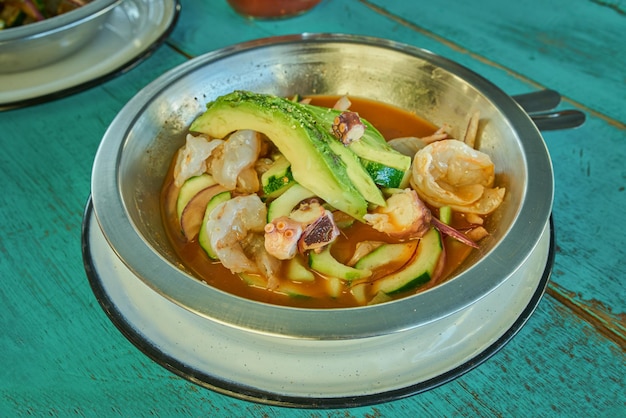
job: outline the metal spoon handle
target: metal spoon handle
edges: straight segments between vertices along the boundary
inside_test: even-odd
[[[583,112],[576,110],[564,110],[562,111],[543,113],[535,113],[530,115],[537,128],[542,131],[566,129],[578,127],[584,123],[586,118],[585,114]]]
[[[541,112],[551,110],[557,107],[561,100],[561,96],[557,91],[548,89],[519,95],[515,95],[511,97],[528,113]]]

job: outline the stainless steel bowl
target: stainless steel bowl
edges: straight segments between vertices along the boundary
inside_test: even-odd
[[[97,220],[112,248],[138,277],[160,294],[185,308],[221,323],[249,330],[298,338],[337,339],[381,335],[408,329],[438,320],[473,304],[514,275],[533,251],[549,220],[553,196],[553,174],[548,152],[540,134],[528,116],[510,97],[488,81],[458,64],[424,50],[385,40],[345,35],[306,34],[254,41],[210,53],[192,60],[160,77],[137,94],[120,112],[107,130],[95,158],[92,181],[92,197]],[[508,189],[505,201],[491,219],[493,232],[455,274],[452,279],[423,293],[380,305],[341,309],[301,309],[264,304],[228,294],[205,284],[192,276],[177,257],[166,238],[159,211],[159,195],[165,173],[175,150],[184,143],[184,136],[192,120],[202,113],[207,102],[234,89],[244,89],[286,96],[296,94],[349,94],[370,98],[414,111],[437,124],[446,122],[454,126],[465,126],[470,111],[479,110],[482,118],[480,148],[491,155],[497,170],[497,181]]]
[[[42,21],[0,31],[0,73],[7,73],[28,70],[48,64],[75,52],[94,38],[112,10],[122,0],[95,0],[86,5],[67,13],[47,19]]]

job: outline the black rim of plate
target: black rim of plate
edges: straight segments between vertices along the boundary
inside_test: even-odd
[[[254,388],[216,377],[188,366],[180,359],[170,356],[151,343],[145,336],[138,332],[128,320],[123,316],[102,286],[102,281],[94,265],[89,243],[89,228],[94,210],[90,197],[84,212],[82,230],[82,250],[84,267],[92,290],[101,307],[114,325],[133,345],[159,365],[188,381],[215,392],[243,400],[274,406],[314,409],[326,409],[360,407],[384,403],[416,395],[443,385],[458,378],[482,364],[501,349],[521,330],[535,310],[542,298],[551,276],[555,253],[555,236],[553,219],[550,215],[550,235],[549,250],[545,268],[537,287],[528,304],[508,330],[497,340],[484,350],[464,363],[433,378],[401,388],[367,395],[340,397],[313,397],[287,396]]]
[[[82,83],[40,96],[8,103],[0,104],[0,111],[11,110],[41,104],[52,101],[78,93],[87,90],[124,74],[131,70],[148,58],[162,45],[175,27],[179,17],[181,8],[180,0],[174,0],[173,16],[166,30],[149,46],[139,54],[117,67],[104,74]]]

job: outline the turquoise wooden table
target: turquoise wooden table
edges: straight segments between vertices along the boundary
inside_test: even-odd
[[[0,131],[2,179],[0,257],[0,315],[1,327],[0,416],[223,416],[314,417],[443,416],[501,416],[626,417],[626,323],[625,318],[626,232],[626,51],[622,45],[626,28],[626,5],[620,0],[578,2],[529,0],[524,2],[483,1],[478,3],[450,0],[439,2],[325,0],[309,14],[287,20],[251,21],[236,15],[224,0],[184,1],[174,30],[164,33],[163,43],[129,67],[67,96],[0,112]],[[121,334],[102,311],[88,283],[81,255],[81,225],[90,190],[91,164],[101,137],[116,114],[141,88],[166,71],[198,55],[239,42],[276,35],[306,32],[328,32],[370,35],[422,47],[456,61],[486,77],[511,95],[547,88],[558,90],[564,98],[560,108],[578,109],[587,113],[587,122],[577,129],[543,132],[553,160],[556,190],[553,213],[556,236],[556,251],[553,272],[545,294],[533,315],[515,338],[484,363],[455,380],[426,392],[385,403],[344,409],[293,409],[248,402],[208,390],[177,376],[149,359]],[[0,99],[11,90],[6,76],[0,75]]]

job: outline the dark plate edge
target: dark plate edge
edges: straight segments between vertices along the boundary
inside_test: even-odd
[[[118,310],[101,285],[101,281],[92,261],[92,256],[89,246],[89,227],[93,210],[90,196],[84,210],[81,234],[81,245],[84,267],[91,288],[99,304],[116,328],[140,351],[161,366],[182,378],[207,389],[238,399],[274,406],[314,409],[331,409],[369,406],[401,399],[422,393],[453,381],[477,367],[497,353],[521,330],[535,310],[542,298],[551,276],[555,255],[555,236],[553,219],[550,215],[550,235],[549,252],[544,270],[536,290],[526,307],[514,323],[502,336],[486,349],[468,361],[440,375],[422,382],[402,388],[378,393],[359,396],[330,398],[326,397],[313,398],[305,397],[286,396],[220,379],[189,367],[179,360],[165,354],[135,329]]]

